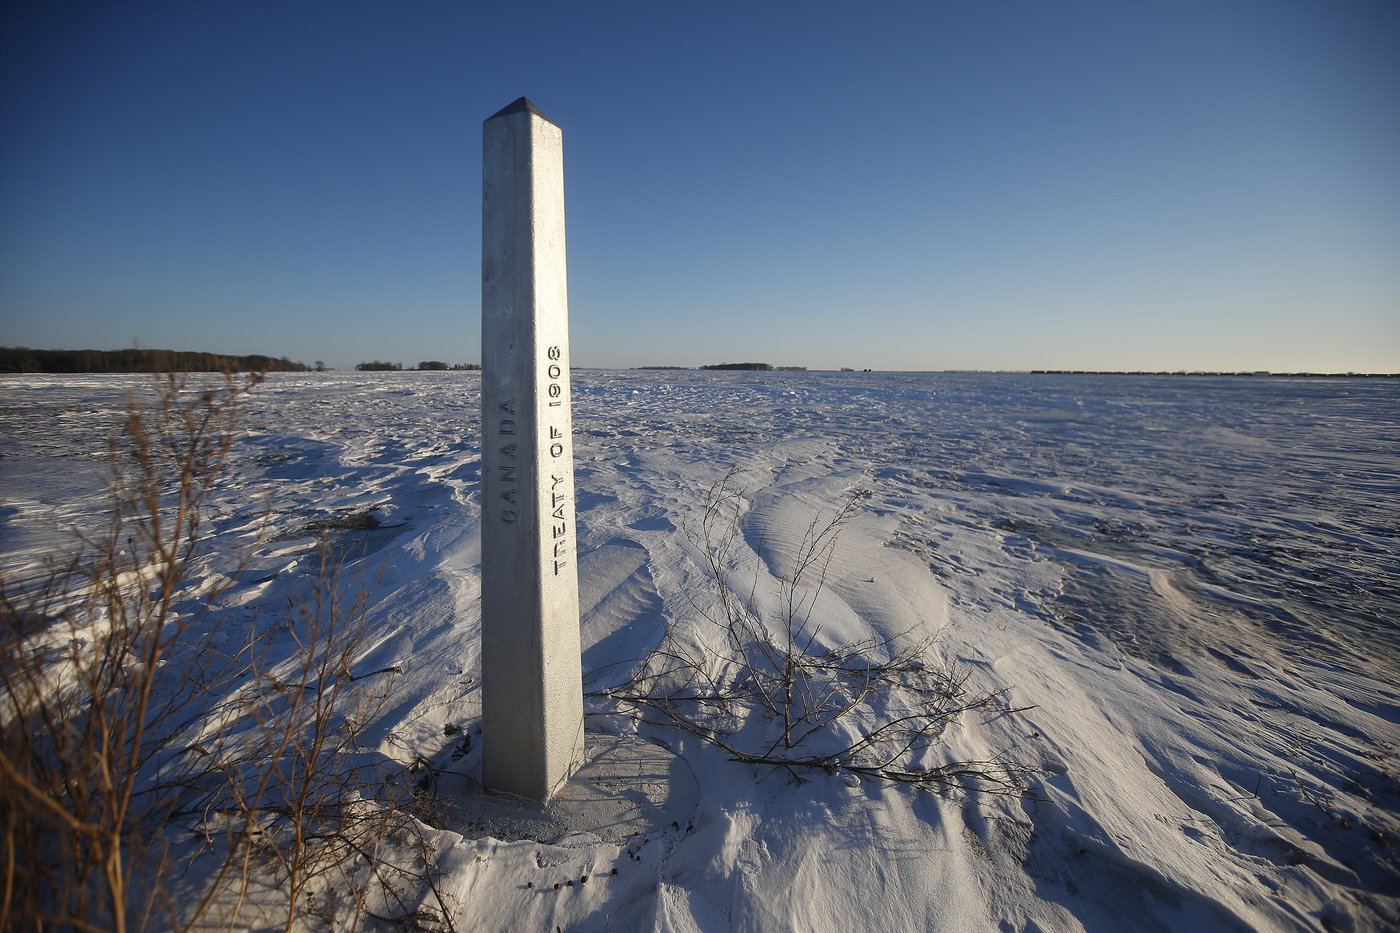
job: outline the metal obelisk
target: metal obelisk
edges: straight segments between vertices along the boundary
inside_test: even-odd
[[[545,801],[582,762],[584,749],[568,342],[562,132],[523,96],[485,121],[483,159],[482,374],[482,594],[483,782],[490,788]]]

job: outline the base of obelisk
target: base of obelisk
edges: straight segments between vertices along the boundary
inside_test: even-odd
[[[587,733],[585,762],[549,800],[543,803],[483,789],[478,783],[444,774],[439,780],[438,797],[447,801],[435,824],[470,837],[489,836],[506,840],[572,841],[621,843],[663,831],[688,828],[699,798],[696,780],[688,764],[668,749],[637,737]]]

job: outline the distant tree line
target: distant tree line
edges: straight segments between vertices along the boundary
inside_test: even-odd
[[[292,361],[285,356],[278,358],[257,354],[237,356],[196,351],[179,351],[137,348],[107,351],[97,350],[47,350],[22,347],[0,347],[0,372],[21,373],[117,373],[254,371],[277,372],[301,372],[310,369],[306,364]]]
[[[793,371],[791,372],[807,372],[807,366],[789,365],[775,366],[769,363],[759,362],[743,362],[741,363],[726,363],[702,365],[697,368],[701,370]],[[641,370],[665,371],[689,369],[689,367],[670,365],[647,365],[634,368]],[[843,371],[855,371],[844,368]]]
[[[472,371],[481,369],[480,364],[449,364],[442,361],[433,360],[420,362],[413,368],[419,371]],[[360,371],[404,371],[403,363],[394,363],[375,360],[367,362],[358,363],[355,368]]]
[[[740,370],[763,371],[770,371],[774,369],[773,364],[758,362],[746,362],[742,363],[724,363],[718,364],[702,365],[699,369],[706,370]]]
[[[1400,378],[1400,373],[1326,372],[1221,371],[1195,370],[1155,371],[1141,370],[1131,371],[1109,370],[1079,370],[1035,369],[1030,372],[1035,375],[1084,375],[1107,376],[1178,376],[1201,377],[1255,377],[1278,378]]]
[[[469,363],[465,364],[449,364],[444,361],[421,361],[416,368],[420,371],[445,371],[449,370],[460,371],[473,371],[482,369],[480,364]]]

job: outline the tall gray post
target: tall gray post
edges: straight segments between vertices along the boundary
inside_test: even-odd
[[[482,360],[482,596],[483,780],[487,787],[545,801],[583,761],[584,744],[570,400],[562,143],[562,131],[523,96],[485,121],[483,175]]]

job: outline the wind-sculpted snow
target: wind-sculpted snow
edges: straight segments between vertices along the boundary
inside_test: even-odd
[[[946,736],[949,760],[1006,755],[1041,772],[1028,798],[960,798],[825,775],[797,785],[788,772],[739,766],[693,738],[642,728],[683,754],[700,780],[695,821],[629,847],[572,838],[550,844],[441,830],[442,889],[461,910],[458,929],[548,929],[1363,930],[1400,926],[1400,687],[1400,384],[1391,380],[577,370],[574,379],[582,627],[586,689],[616,686],[668,630],[700,632],[695,600],[709,585],[695,528],[708,489],[734,468],[743,497],[736,577],[769,600],[811,521],[861,491],[863,511],[847,526],[812,614],[823,646],[871,639],[935,637],[934,652],[1022,710],[968,718]],[[222,625],[272,627],[325,541],[372,592],[375,633],[365,669],[399,668],[372,738],[383,757],[478,766],[479,376],[465,373],[276,374],[253,393],[233,465],[210,516],[210,537],[185,606],[198,606],[202,583],[235,578],[219,597]],[[146,390],[148,377],[4,377],[0,384],[0,566],[9,581],[36,575],[76,530],[102,523],[104,459],[126,393]],[[603,732],[632,726],[592,697],[589,727]],[[550,882],[584,873],[596,881],[557,894]]]

